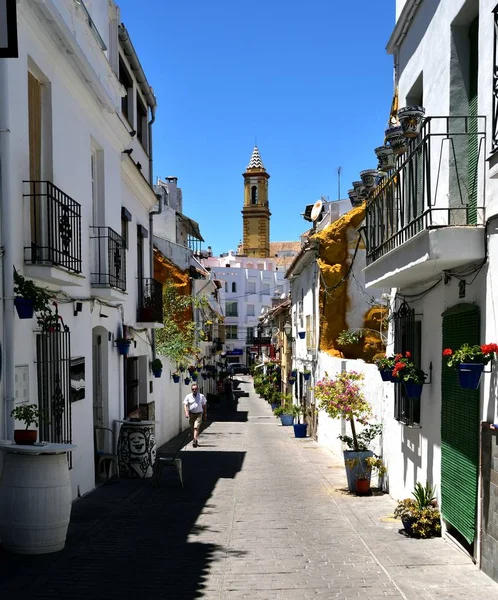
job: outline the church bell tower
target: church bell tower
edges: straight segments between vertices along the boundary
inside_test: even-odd
[[[268,194],[268,181],[270,177],[263,165],[257,145],[255,146],[249,163],[244,174],[244,203],[242,212],[243,218],[243,254],[249,257],[267,258],[270,253],[270,220],[271,214],[269,209]]]

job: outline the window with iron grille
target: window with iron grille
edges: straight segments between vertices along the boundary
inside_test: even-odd
[[[138,358],[134,357],[135,358],[128,358],[125,362],[125,379],[126,383],[125,396],[125,411],[127,418],[138,416],[139,404],[139,369]]]
[[[403,354],[407,352],[411,353],[411,359],[418,368],[421,368],[421,322],[415,320],[415,309],[411,308],[405,301],[393,315],[395,337],[394,344],[394,352]],[[408,425],[420,424],[420,398],[408,398],[405,391],[405,387],[402,383],[394,385],[395,396],[394,413],[394,418]]]
[[[492,117],[492,129],[491,152],[494,153],[498,150],[498,3],[493,10],[494,22],[494,34],[493,57],[493,89],[492,100],[493,104]]]
[[[36,336],[36,349],[38,396],[38,405],[44,413],[39,422],[39,441],[68,444],[72,442],[72,421],[70,395],[70,363],[71,359],[70,344],[70,333],[68,329],[52,331],[54,332],[43,331]],[[69,468],[72,468],[72,454],[68,453]]]

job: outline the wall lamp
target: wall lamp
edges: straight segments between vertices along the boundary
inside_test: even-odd
[[[292,325],[290,322],[286,322],[283,327],[283,329],[286,335],[289,336],[291,335],[292,331]]]

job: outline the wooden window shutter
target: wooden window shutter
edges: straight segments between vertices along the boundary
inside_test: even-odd
[[[29,176],[31,181],[37,181],[41,180],[41,156],[42,134],[42,126],[41,101],[42,87],[40,82],[30,73],[28,73],[28,109],[29,113],[28,117],[29,123]]]

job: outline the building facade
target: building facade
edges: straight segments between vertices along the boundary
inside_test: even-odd
[[[3,369],[0,420],[1,438],[10,439],[16,425],[10,415],[12,408],[21,403],[37,404],[47,412],[40,423],[39,440],[71,442],[78,447],[69,457],[74,498],[94,488],[94,427],[106,427],[117,432],[119,419],[155,412],[151,408],[156,400],[149,364],[152,357],[153,331],[162,318],[161,290],[152,279],[151,226],[159,203],[152,186],[151,130],[157,103],[114,1],[84,3],[67,0],[47,0],[43,2],[21,2],[17,7],[19,58],[0,60],[0,112],[1,210],[3,262],[1,330]],[[48,291],[53,299],[45,307],[51,324],[38,312],[35,318],[20,319],[14,310],[13,269],[21,277]],[[120,355],[116,342],[121,337],[132,341],[127,359]],[[104,443],[111,449],[111,438]]]

